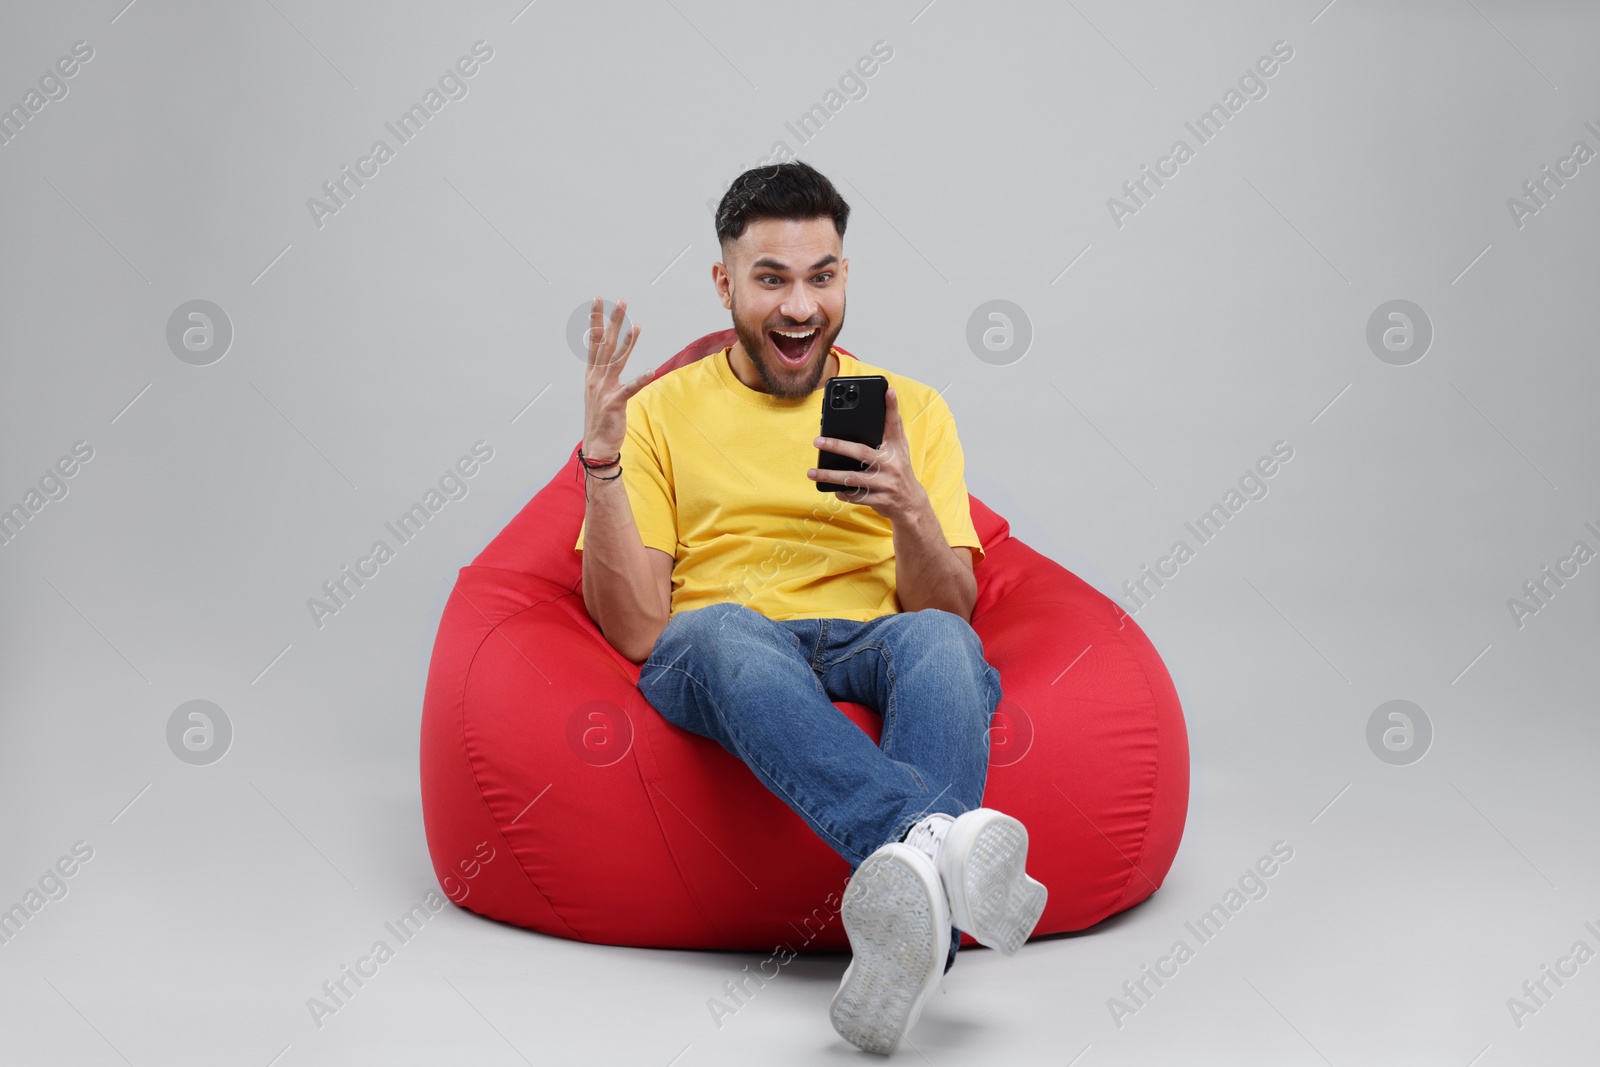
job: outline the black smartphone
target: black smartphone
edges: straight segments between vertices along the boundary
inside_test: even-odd
[[[843,376],[829,378],[824,386],[820,436],[861,443],[876,448],[881,446],[885,427],[887,379],[881,375]],[[867,464],[836,452],[819,449],[818,471],[866,471]],[[818,491],[848,491],[853,487],[817,480]]]

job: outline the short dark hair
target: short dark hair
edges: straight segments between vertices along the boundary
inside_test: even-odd
[[[723,247],[740,237],[751,222],[762,219],[805,220],[826,216],[833,220],[838,235],[843,238],[851,208],[828,179],[805,162],[794,161],[749,169],[734,179],[721,201],[716,216],[716,231],[719,242]]]

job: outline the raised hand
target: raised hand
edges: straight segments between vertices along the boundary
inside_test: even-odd
[[[628,400],[652,379],[651,371],[625,382],[620,381],[621,372],[642,329],[635,323],[619,350],[617,336],[625,315],[626,300],[618,300],[608,323],[603,326],[603,300],[596,296],[591,312],[587,343],[583,452],[586,457],[609,459],[619,453],[626,433],[626,405]]]

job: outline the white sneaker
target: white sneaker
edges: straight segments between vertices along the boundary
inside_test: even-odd
[[[847,885],[840,912],[854,954],[830,1006],[830,1021],[840,1035],[862,1050],[885,1055],[893,1054],[903,1036],[914,1026],[929,995],[938,987],[949,950],[951,914],[936,866],[925,851],[893,841],[879,848],[861,863]]]
[[[984,945],[1010,956],[1022,946],[1038,923],[1047,901],[1047,888],[1025,873],[1028,833],[1019,820],[993,809],[977,808],[954,819],[943,813],[934,813],[912,827],[904,842],[927,854],[936,866],[946,893],[953,925]]]

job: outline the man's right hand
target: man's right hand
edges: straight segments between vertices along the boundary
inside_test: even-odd
[[[628,400],[652,379],[652,371],[626,382],[620,382],[621,372],[641,331],[641,326],[635,324],[618,351],[618,334],[625,315],[626,300],[618,300],[608,323],[603,327],[603,301],[597,296],[592,307],[587,342],[583,452],[586,458],[609,459],[619,454],[626,432],[626,405]]]

